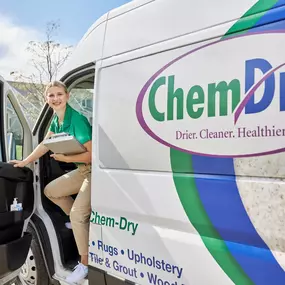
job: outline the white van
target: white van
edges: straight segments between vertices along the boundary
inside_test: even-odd
[[[59,79],[66,83],[71,93],[71,105],[85,114],[92,123],[93,131],[92,190],[92,211],[90,223],[89,285],[147,284],[162,285],[234,284],[280,285],[285,283],[285,153],[285,128],[283,124],[285,107],[285,0],[196,1],[182,0],[137,0],[111,11],[99,19],[88,31],[78,45]],[[78,255],[71,230],[64,228],[66,217],[60,209],[45,198],[43,191],[45,185],[53,179],[73,169],[73,165],[56,162],[47,154],[34,165],[35,197],[35,210],[28,227],[33,236],[30,253],[17,282],[36,285],[65,284],[64,279],[77,261]],[[44,138],[52,118],[52,112],[46,105],[33,130],[33,137],[35,145]],[[7,142],[2,131],[1,138],[2,149]],[[24,128],[24,139],[29,136]]]

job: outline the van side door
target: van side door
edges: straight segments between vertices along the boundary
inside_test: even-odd
[[[17,276],[21,267],[25,263],[30,246],[32,238],[30,234],[25,232],[29,220],[34,210],[34,200],[33,173],[31,169],[27,167],[23,168],[16,168],[9,161],[14,159],[21,160],[32,150],[32,137],[30,128],[16,97],[17,91],[8,84],[4,79],[0,77],[0,283],[3,284],[10,281]]]

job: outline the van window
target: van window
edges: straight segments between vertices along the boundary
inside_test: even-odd
[[[8,160],[16,159],[18,160],[22,160],[23,156],[23,128],[22,126],[19,118],[9,98],[7,98],[6,119],[7,140],[8,150]]]
[[[93,105],[94,83],[94,75],[93,75],[86,78],[81,78],[79,82],[79,79],[77,84],[76,82],[71,89],[70,93],[70,97],[69,104],[75,109],[79,112],[83,114],[89,121],[92,126],[92,115]]]

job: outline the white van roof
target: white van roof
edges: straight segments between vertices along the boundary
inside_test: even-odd
[[[87,31],[75,48],[70,57],[66,62],[61,70],[59,78],[61,78],[68,73],[72,71],[94,63],[97,59],[102,57],[102,53],[107,20],[118,16],[126,13],[130,11],[155,0],[134,0],[107,13],[100,17]]]
[[[199,32],[200,36],[207,37],[210,28],[216,31],[211,33],[213,35],[218,32],[217,25],[230,25],[235,19],[240,18],[248,7],[247,1],[237,1],[219,0],[219,4],[209,0],[200,0],[199,5],[193,1],[185,0],[134,0],[105,14],[92,25],[83,37],[64,66],[62,70],[60,78],[66,74],[77,69],[93,63],[102,58],[110,58],[128,51],[132,51],[158,43],[162,43],[166,40],[172,38],[178,38],[188,34]],[[220,13],[223,6],[227,13]],[[205,29],[205,33],[200,32]],[[249,0],[254,3],[254,0]]]

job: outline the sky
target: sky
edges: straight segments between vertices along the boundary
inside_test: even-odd
[[[14,80],[9,72],[16,71],[27,74],[33,72],[32,66],[28,63],[32,56],[26,50],[27,46],[30,41],[41,41],[44,39],[46,24],[51,21],[58,21],[60,27],[56,40],[63,45],[70,45],[75,46],[92,24],[101,16],[112,9],[131,1],[129,0],[38,0],[7,0],[1,1],[0,12],[0,29],[1,33],[0,42],[0,75],[9,80]]]

